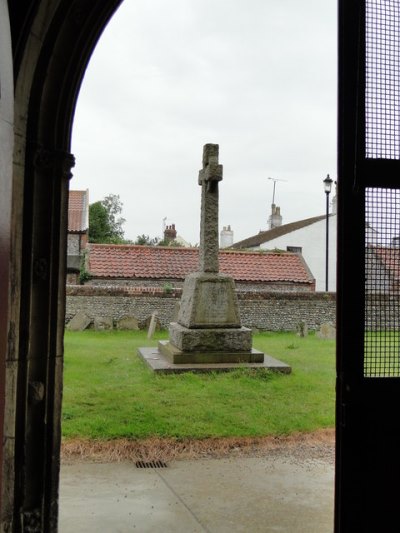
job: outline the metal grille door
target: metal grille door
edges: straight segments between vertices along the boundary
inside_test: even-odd
[[[400,399],[400,0],[339,0],[338,212],[337,377],[337,431],[335,514],[335,533],[368,533],[400,531],[397,490],[393,490],[400,478],[400,420],[398,414]]]

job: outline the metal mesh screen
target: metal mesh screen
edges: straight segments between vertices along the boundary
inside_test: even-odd
[[[366,7],[366,120],[366,158],[400,159],[400,109],[399,105],[400,81],[400,0],[366,0]]]
[[[367,188],[366,194],[365,266],[365,322],[364,345],[364,377],[400,377],[400,223],[400,190],[395,189]]]

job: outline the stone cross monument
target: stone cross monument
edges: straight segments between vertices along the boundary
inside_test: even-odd
[[[203,149],[203,167],[199,172],[199,184],[202,188],[201,205],[200,246],[199,266],[201,272],[209,272],[218,273],[219,269],[219,260],[218,256],[219,248],[218,222],[219,204],[219,196],[218,183],[222,180],[223,172],[223,167],[218,163],[219,149],[218,145],[212,144],[206,144]]]
[[[170,323],[170,340],[159,342],[159,351],[172,363],[180,364],[215,363],[263,363],[264,354],[253,349],[251,330],[241,326],[238,303],[233,279],[229,276],[219,273],[218,214],[218,184],[222,179],[223,169],[218,160],[219,148],[217,144],[205,144],[203,151],[203,164],[199,174],[199,183],[202,189],[200,234],[199,271],[189,274],[185,280],[177,322]]]

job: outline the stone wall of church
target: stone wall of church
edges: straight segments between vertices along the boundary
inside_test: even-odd
[[[167,328],[170,322],[176,319],[182,290],[157,287],[105,287],[84,285],[84,286],[67,286],[66,323],[79,312],[85,313],[93,322],[96,317],[107,317],[112,319],[115,323],[125,317],[135,317],[140,328],[145,328],[152,314],[156,311],[161,327]],[[239,307],[243,325],[255,329],[273,331],[295,331],[300,322],[305,322],[309,330],[317,330],[322,323],[328,322],[335,325],[336,321],[336,295],[332,293],[298,292],[282,292],[238,291]]]

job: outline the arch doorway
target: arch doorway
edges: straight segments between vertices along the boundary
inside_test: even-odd
[[[0,348],[0,427],[2,440],[1,455],[1,523],[3,531],[57,531],[57,521],[64,311],[66,230],[68,181],[74,161],[70,151],[71,126],[77,95],[87,65],[99,36],[122,0],[0,0]],[[400,437],[397,408],[399,384],[398,377],[372,379],[363,373],[363,322],[364,288],[360,271],[364,266],[365,219],[363,187],[398,189],[398,152],[388,160],[382,157],[366,162],[359,142],[364,119],[362,101],[364,85],[362,66],[365,60],[364,37],[366,6],[369,14],[388,5],[390,17],[400,18],[399,0],[383,2],[376,0],[340,0],[340,42],[339,205],[339,311],[338,452],[336,495],[336,532],[398,531],[397,494]],[[398,23],[391,40],[395,47],[394,61],[398,61]],[[377,14],[377,26],[389,32],[381,23],[386,15]]]
[[[74,159],[70,151],[71,127],[78,92],[86,67],[98,39],[121,0],[78,1],[62,0],[43,1],[37,0],[9,2],[2,0],[0,4],[2,22],[0,64],[2,95],[2,133],[13,126],[14,136],[8,135],[8,146],[2,145],[2,160],[9,161],[13,143],[13,166],[2,167],[2,185],[7,185],[0,200],[2,212],[2,272],[0,290],[3,297],[0,330],[2,361],[1,383],[6,392],[3,398],[4,430],[2,454],[3,469],[1,499],[2,530],[11,531],[56,531],[57,523],[63,335],[64,323],[65,259],[68,190]]]

